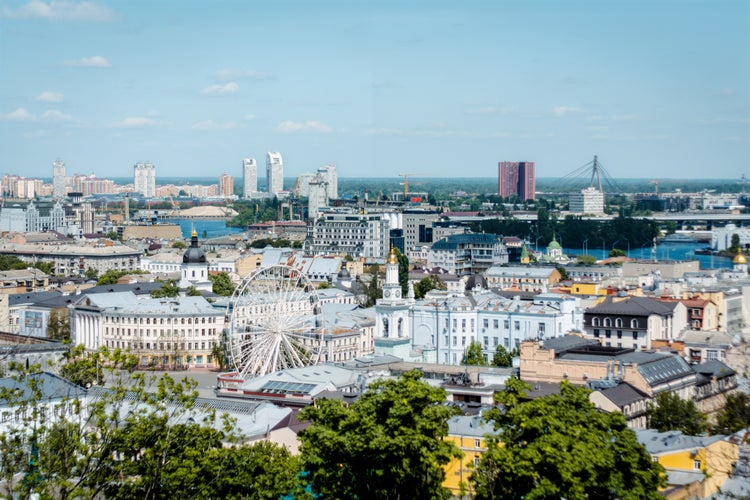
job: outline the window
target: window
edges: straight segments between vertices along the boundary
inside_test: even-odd
[[[592,325],[595,326],[600,326],[600,318],[596,317],[594,317],[592,321]]]
[[[538,331],[540,335],[544,335],[545,331],[545,323],[541,322],[539,322],[538,325]]]
[[[693,466],[694,470],[701,470],[701,460],[694,460]]]
[[[615,321],[615,326],[618,327],[622,327],[622,325],[623,323],[621,318],[616,318]]]
[[[659,457],[655,456],[650,457],[652,458],[652,462],[658,463],[658,458]]]
[[[611,319],[609,318],[604,318],[604,326],[607,327],[611,326]]]
[[[605,337],[607,338],[611,338],[611,330],[605,330]]]
[[[484,339],[484,346],[486,349],[489,345],[489,338],[488,336],[484,336],[483,341]]]
[[[508,329],[510,328],[509,321],[510,320],[504,320],[504,329]]]
[[[479,448],[481,447],[481,443],[480,439],[475,439],[474,442],[474,446],[475,448]]]
[[[464,335],[462,338],[462,346],[465,346],[466,344],[466,338]]]
[[[520,329],[520,321],[516,320],[515,322],[514,320],[514,329],[517,331],[521,330]]]
[[[499,320],[495,319],[494,321],[493,319],[493,328],[498,329],[499,327]]]
[[[631,322],[631,328],[638,328],[638,323],[636,319],[632,319]]]
[[[593,332],[594,337],[597,338],[600,336],[600,330],[598,329],[594,329]]]
[[[473,460],[474,460],[474,466],[477,467],[479,466],[479,460],[480,460],[479,456],[475,456]]]
[[[493,346],[496,347],[498,346],[498,337],[493,337]]]
[[[617,338],[620,339],[622,338],[622,330],[617,330]]]
[[[453,346],[457,346],[457,337],[455,336],[453,336],[452,343]]]
[[[484,328],[488,328],[489,326],[489,320],[487,319],[483,319],[483,326]]]
[[[632,338],[635,340],[639,339],[638,338],[638,333],[637,331],[633,331],[632,334]]]

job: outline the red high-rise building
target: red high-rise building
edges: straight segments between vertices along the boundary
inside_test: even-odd
[[[535,200],[535,162],[499,162],[498,167],[498,195],[503,198],[517,196],[522,200]]]

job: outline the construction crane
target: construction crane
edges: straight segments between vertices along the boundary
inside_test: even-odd
[[[405,180],[401,183],[404,187],[404,201],[406,201],[408,197],[409,189],[408,179],[410,176],[417,175],[410,173],[406,174],[404,173],[400,173],[402,174],[397,174]]]
[[[655,179],[653,179],[648,181],[649,184],[653,184],[654,186],[655,191],[653,192],[658,195],[658,191],[659,181]]]

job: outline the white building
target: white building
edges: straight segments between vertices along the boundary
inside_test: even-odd
[[[297,198],[306,198],[309,196],[309,192],[310,184],[316,176],[316,174],[310,173],[303,173],[298,176],[296,184],[294,190],[294,196]]]
[[[243,161],[243,196],[246,198],[250,198],[258,191],[257,172],[257,164],[255,158],[245,158]]]
[[[604,214],[604,193],[592,186],[583,189],[579,192],[570,194],[569,199],[569,211],[573,213],[588,214]]]
[[[53,197],[56,199],[63,199],[66,193],[66,172],[65,163],[59,159],[53,162]]]
[[[100,347],[127,349],[138,358],[140,365],[171,365],[214,366],[211,350],[220,340],[224,322],[225,310],[214,307],[202,297],[180,297],[164,299],[137,296],[130,292],[116,292],[112,293],[87,295],[85,301],[71,308],[71,338],[74,345],[82,344],[89,350],[96,350]]]
[[[284,184],[283,161],[281,154],[278,152],[268,152],[266,160],[266,176],[267,192],[274,194],[276,194],[284,190]]]
[[[492,267],[507,264],[509,260],[507,248],[503,245],[500,238],[493,234],[475,234],[454,234],[433,243],[430,249],[427,260],[427,266],[431,268],[438,267],[445,269],[448,273],[460,276],[468,276],[486,271]]]
[[[318,175],[322,176],[323,180],[327,183],[327,194],[330,199],[338,199],[338,184],[336,167],[331,165],[326,165],[318,169]]]
[[[726,250],[732,246],[732,235],[737,234],[740,240],[740,247],[747,248],[750,244],[750,227],[738,227],[734,224],[728,224],[723,227],[713,227],[711,239],[711,248],[716,251]]]
[[[329,205],[328,185],[320,175],[316,175],[309,184],[308,189],[308,219],[313,220],[318,218],[320,214],[321,208],[326,207]]]
[[[134,191],[141,194],[147,198],[151,198],[155,196],[156,179],[155,174],[155,166],[149,162],[137,162],[134,167]]]
[[[315,221],[312,227],[312,246],[311,251],[316,254],[327,253],[349,254],[354,257],[379,258],[385,258],[388,252],[390,237],[389,219],[383,214],[326,213]]]

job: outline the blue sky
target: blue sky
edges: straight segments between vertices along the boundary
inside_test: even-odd
[[[535,161],[539,177],[562,177],[589,162],[595,154],[614,178],[735,178],[750,171],[750,1],[377,1],[156,1],[0,0],[0,172],[50,177],[54,159],[64,159],[69,173],[94,173],[101,177],[130,176],[135,161],[152,161],[161,176],[241,176],[242,157],[255,157],[264,166],[266,151],[281,151],[287,177],[334,163],[342,177],[395,177],[402,172],[427,177],[496,177],[498,161]]]

